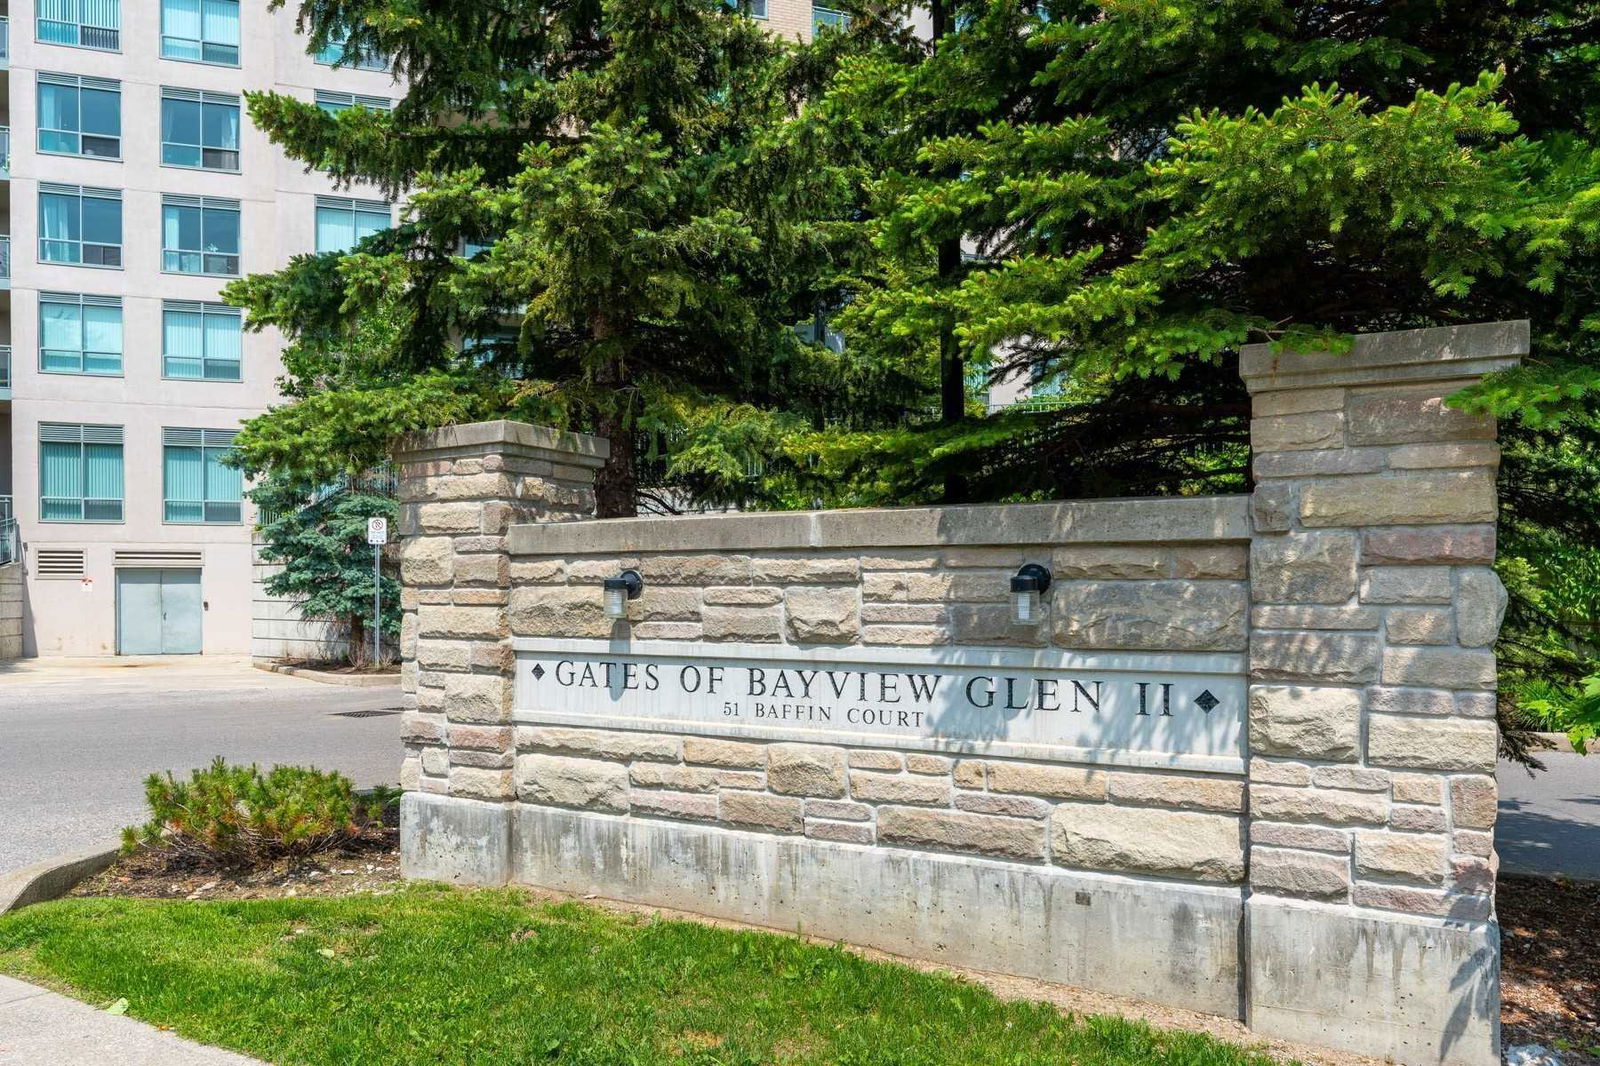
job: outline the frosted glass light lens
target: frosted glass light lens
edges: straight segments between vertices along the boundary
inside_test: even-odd
[[[1013,617],[1014,622],[1019,625],[1030,625],[1038,623],[1040,610],[1040,596],[1037,590],[1016,591],[1012,595]]]
[[[609,587],[604,590],[604,612],[607,617],[617,619],[624,618],[626,610],[627,590],[623,587]]]

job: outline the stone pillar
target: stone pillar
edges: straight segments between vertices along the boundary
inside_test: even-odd
[[[1249,866],[1246,1020],[1260,1034],[1330,1045],[1414,1065],[1498,1063],[1499,949],[1494,907],[1496,639],[1506,595],[1494,571],[1498,449],[1493,420],[1448,408],[1443,398],[1528,353],[1529,324],[1512,322],[1360,336],[1349,353],[1276,353],[1266,344],[1245,347],[1240,368],[1253,399],[1254,470],[1249,722]]]
[[[406,876],[482,884],[502,884],[508,880],[515,747],[511,722],[513,661],[507,615],[510,586],[509,527],[520,522],[553,522],[593,516],[593,478],[609,452],[604,439],[506,421],[454,426],[405,439],[397,450],[403,594],[402,682],[407,708],[402,725],[406,752],[402,768],[402,867]]]

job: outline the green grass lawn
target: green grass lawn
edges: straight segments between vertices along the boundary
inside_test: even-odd
[[[95,1004],[127,998],[129,1014],[197,1040],[229,1047],[281,1064],[562,1064],[566,1066],[753,1066],[766,1063],[920,1066],[1153,1066],[1266,1066],[1269,1059],[1202,1036],[1162,1032],[1116,1019],[1064,1017],[1050,1006],[1002,1002],[981,987],[782,936],[617,914],[581,904],[532,902],[519,890],[462,892],[419,886],[389,896],[231,902],[175,902],[81,899],[39,905],[0,920],[0,970],[62,987]]]

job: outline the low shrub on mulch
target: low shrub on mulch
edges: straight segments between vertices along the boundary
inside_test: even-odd
[[[357,795],[349,779],[340,774],[306,767],[278,766],[264,773],[255,765],[230,765],[220,756],[206,769],[193,771],[186,782],[169,773],[149,775],[144,784],[151,817],[143,826],[124,829],[122,849],[125,855],[147,854],[189,865],[220,868],[258,868],[286,859],[386,844],[399,791],[387,788],[367,797]]]

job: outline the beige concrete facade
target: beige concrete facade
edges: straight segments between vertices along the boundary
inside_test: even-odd
[[[119,51],[107,51],[41,42],[31,0],[16,0],[10,7],[9,72],[0,75],[8,90],[11,155],[8,182],[0,186],[11,242],[11,288],[0,295],[0,342],[11,345],[10,395],[0,389],[0,495],[12,495],[25,548],[24,654],[97,655],[118,653],[117,574],[119,563],[200,568],[203,652],[243,654],[251,650],[252,582],[251,509],[247,503],[238,523],[180,524],[164,522],[162,436],[164,428],[231,430],[274,400],[280,340],[274,333],[244,333],[239,382],[165,378],[162,356],[163,300],[217,302],[226,278],[163,271],[163,195],[174,194],[237,200],[240,212],[239,272],[268,271],[315,247],[315,196],[337,193],[329,179],[285,158],[241,111],[236,173],[162,165],[162,89],[195,90],[238,97],[246,90],[270,89],[311,101],[318,89],[393,98],[399,93],[388,72],[334,68],[315,61],[294,29],[294,12],[241,3],[239,65],[229,66],[161,58],[161,3],[121,0]],[[40,514],[40,423],[119,425],[123,434],[123,519],[118,522],[46,521]],[[45,182],[118,190],[123,204],[121,268],[74,266],[40,262],[40,183]],[[119,376],[44,372],[39,353],[41,291],[111,297],[122,300],[122,370]],[[83,157],[40,152],[38,89],[42,73],[86,76],[120,83],[121,158]]]

